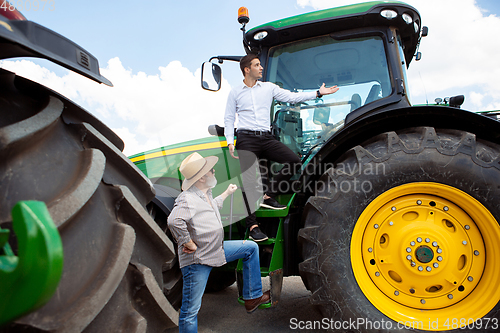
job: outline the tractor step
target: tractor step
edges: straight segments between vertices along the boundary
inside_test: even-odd
[[[284,221],[289,212],[290,207],[294,199],[295,194],[278,196],[277,200],[282,204],[286,204],[288,208],[281,210],[275,210],[263,208],[256,211],[256,215],[260,223],[260,228],[270,239],[257,243],[259,247],[259,253],[261,277],[269,277],[270,281],[271,298],[271,302],[267,304],[262,304],[259,308],[267,308],[272,306],[276,306],[280,299],[283,277],[284,240],[283,237]],[[239,303],[244,304],[242,293],[243,275],[242,277],[243,265],[241,258],[237,265],[236,272],[239,295]],[[245,235],[245,239],[248,239],[248,230]]]

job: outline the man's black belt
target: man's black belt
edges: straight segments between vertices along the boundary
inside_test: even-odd
[[[262,136],[269,135],[272,133],[269,131],[261,131],[243,130],[237,130],[237,134],[244,134],[253,135]]]

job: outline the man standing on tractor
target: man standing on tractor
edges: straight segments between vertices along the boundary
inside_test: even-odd
[[[250,208],[256,203],[260,196],[255,188],[255,173],[250,169],[262,158],[283,164],[283,168],[275,175],[272,183],[266,176],[267,172],[261,167],[264,189],[263,201],[259,206],[272,209],[286,209],[275,198],[279,191],[279,184],[283,181],[288,181],[295,173],[301,165],[301,160],[295,153],[284,144],[276,139],[270,131],[270,120],[269,113],[273,99],[293,104],[321,97],[338,91],[337,86],[327,88],[324,83],[316,92],[291,92],[281,88],[272,82],[261,82],[263,68],[257,54],[249,54],[240,59],[240,68],[244,77],[243,83],[231,90],[228,97],[224,120],[225,135],[231,156],[239,159],[242,172],[244,195],[248,216],[246,220],[246,225],[249,230],[249,237],[257,242],[264,241],[269,238],[259,229],[254,210]],[[239,157],[234,156],[234,127],[236,114],[238,114],[238,123],[236,149]]]
[[[218,160],[216,156],[203,157],[195,152],[184,159],[181,164],[179,170],[185,178],[182,185],[183,192],[176,199],[174,208],[168,218],[168,226],[176,240],[178,245],[178,254],[180,267],[183,277],[182,303],[179,316],[179,332],[197,332],[197,315],[201,305],[203,295],[211,269],[223,265],[228,262],[243,258],[243,298],[247,312],[252,313],[262,304],[270,302],[270,291],[262,293],[262,287],[258,247],[255,242],[243,240],[224,241],[224,232],[219,211],[222,207],[223,201],[237,189],[236,185],[232,184],[219,196],[214,199],[212,195],[212,189],[217,183],[214,167]]]

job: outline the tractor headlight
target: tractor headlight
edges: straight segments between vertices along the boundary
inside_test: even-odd
[[[268,33],[267,31],[261,31],[254,34],[253,38],[258,41],[262,40],[267,37]]]
[[[396,11],[388,9],[384,9],[386,10],[382,10],[380,13],[381,16],[387,19],[392,19],[396,17],[398,15]]]
[[[412,17],[409,14],[405,13],[402,16],[402,17],[406,24],[411,24],[413,21]]]

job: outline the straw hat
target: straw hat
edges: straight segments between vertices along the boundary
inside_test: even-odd
[[[211,170],[218,161],[218,157],[214,156],[210,156],[203,158],[198,152],[194,152],[183,160],[179,168],[180,171],[185,178],[182,184],[182,190],[187,190],[197,181],[203,176]]]

